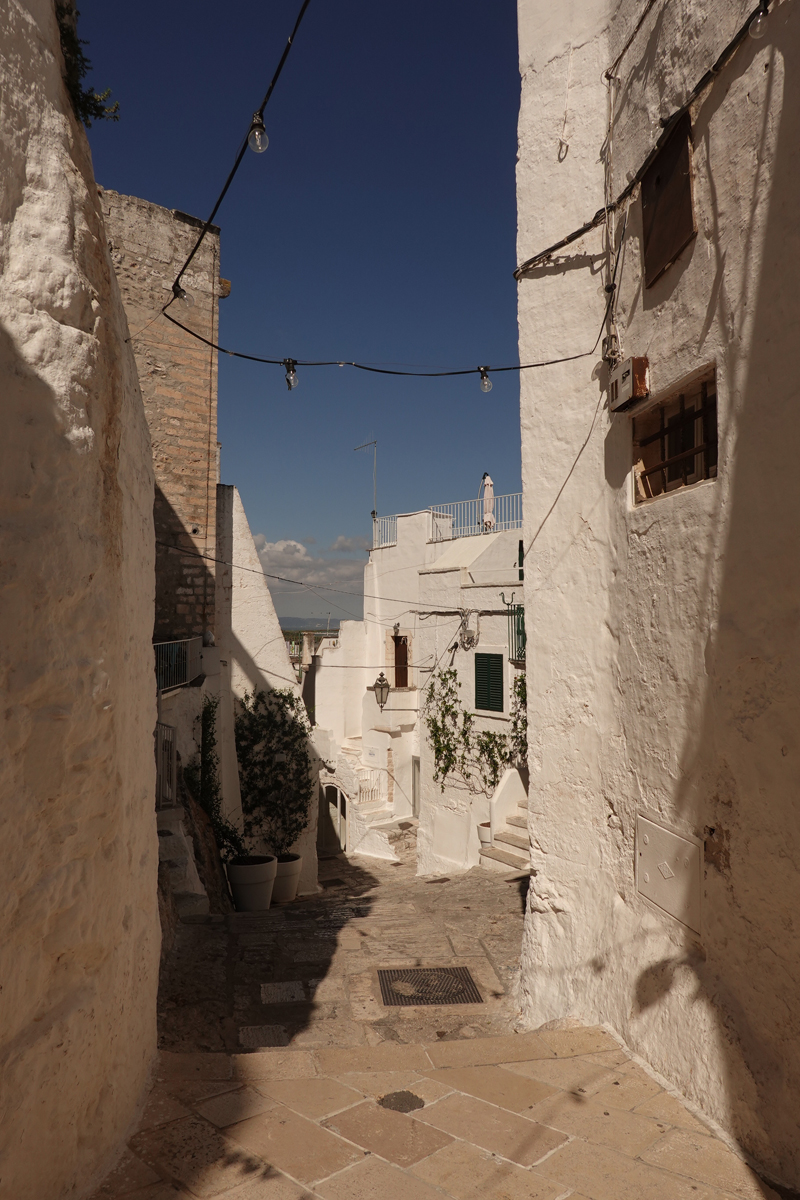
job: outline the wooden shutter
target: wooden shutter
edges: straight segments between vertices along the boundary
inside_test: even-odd
[[[403,688],[408,687],[408,637],[395,635],[393,638],[395,650],[394,657],[394,665],[395,677],[394,686],[397,688]]]
[[[643,177],[641,188],[642,212],[642,243],[644,263],[645,285],[650,288],[697,234],[693,208],[692,175],[691,122],[687,113],[678,122]]]
[[[503,695],[503,654],[475,654],[475,708],[479,710],[504,712]]]

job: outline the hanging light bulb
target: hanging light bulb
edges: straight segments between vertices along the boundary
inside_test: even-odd
[[[173,295],[173,300],[177,302],[185,309],[189,309],[193,307],[194,303],[194,299],[192,295],[184,289],[177,280],[173,285],[172,289]]]
[[[492,391],[492,382],[489,378],[488,374],[489,368],[487,367],[479,367],[481,377],[480,384],[481,390],[485,393]]]
[[[263,119],[260,113],[256,112],[253,116],[250,130],[248,136],[248,145],[254,152],[259,154],[264,152],[268,148],[269,140],[265,130]]]
[[[755,40],[761,39],[765,34],[767,30],[768,0],[762,0],[759,12],[758,12],[750,23],[748,30],[749,36]]]
[[[295,370],[296,364],[295,360],[288,359],[283,361],[283,364],[286,369],[286,373],[285,377],[288,389],[291,391],[298,386],[299,380]]]

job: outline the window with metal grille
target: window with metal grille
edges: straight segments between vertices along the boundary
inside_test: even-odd
[[[475,708],[478,710],[504,712],[503,693],[503,654],[489,654],[475,653]]]
[[[656,407],[635,418],[633,429],[633,449],[635,484],[635,502],[639,503],[717,476],[717,402],[714,372],[692,383]]]

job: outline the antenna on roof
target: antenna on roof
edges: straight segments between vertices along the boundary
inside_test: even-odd
[[[374,448],[373,477],[373,510],[371,514],[373,521],[377,516],[377,440],[375,439],[364,443],[353,449],[356,451],[367,450],[370,446]]]

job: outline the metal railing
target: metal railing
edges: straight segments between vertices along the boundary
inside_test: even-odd
[[[156,781],[156,810],[173,807],[177,804],[177,769],[176,736],[175,728],[158,721],[155,730],[155,752],[157,776]]]
[[[359,786],[357,800],[358,805],[380,802],[381,797],[381,774],[377,769],[358,772]]]
[[[202,673],[201,659],[202,637],[192,638],[154,644],[157,686],[160,692],[188,684]]]
[[[394,516],[377,517],[373,519],[373,549],[375,549],[396,544],[397,540],[397,522],[398,518],[395,514]]]
[[[526,637],[524,608],[523,604],[508,604],[508,613],[509,659],[514,662],[524,662],[526,657]]]
[[[431,507],[432,521],[431,539],[433,542],[522,528],[522,493],[463,501]]]

